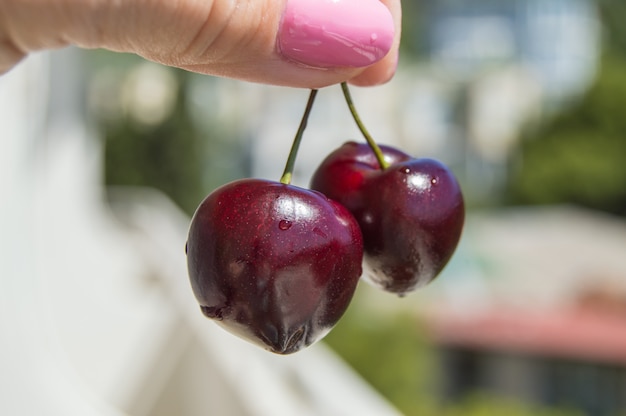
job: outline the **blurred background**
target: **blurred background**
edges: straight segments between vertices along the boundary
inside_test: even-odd
[[[451,167],[461,182],[468,210],[465,230],[457,252],[440,277],[424,289],[401,299],[361,283],[346,315],[324,341],[294,356],[276,357],[231,336],[200,315],[187,280],[184,250],[188,220],[208,192],[231,180],[249,176],[279,179],[309,91],[251,84],[203,76],[149,63],[134,56],[72,49],[36,54],[0,80],[0,405],[0,413],[10,415],[416,415],[555,415],[626,416],[626,25],[626,4],[620,0],[414,0],[404,3],[402,58],[396,78],[382,87],[351,89],[362,119],[378,142],[396,146],[417,157],[435,157]],[[346,140],[362,140],[337,86],[321,89],[299,152],[293,184],[305,186],[321,159]]]

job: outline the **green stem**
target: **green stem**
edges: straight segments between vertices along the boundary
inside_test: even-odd
[[[378,162],[380,166],[383,170],[387,168],[390,164],[385,161],[384,156],[380,148],[376,143],[373,138],[363,124],[354,105],[348,86],[347,82],[342,82],[341,85],[344,97],[352,115],[359,129],[370,147],[374,153]]]
[[[281,183],[286,184],[290,184],[292,179],[295,162],[298,151],[304,131],[306,128],[309,116],[318,90],[316,89],[312,89],[309,96],[306,107],[296,134],[293,141],[283,174],[280,180]]]

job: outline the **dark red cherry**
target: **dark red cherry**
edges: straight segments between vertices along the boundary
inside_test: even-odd
[[[374,154],[368,145],[363,143],[348,142],[329,155],[318,168],[312,177],[311,188],[319,191],[347,207],[357,220],[363,232],[365,277],[384,290],[402,295],[430,282],[439,274],[454,253],[460,238],[464,222],[464,204],[460,186],[451,171],[440,162],[430,159],[416,159],[390,146],[380,146],[389,167],[382,171]]]
[[[363,246],[361,232],[353,216],[342,206],[318,192],[280,183],[256,179],[244,179],[222,186],[207,196],[198,208],[192,219],[187,242],[187,261],[192,288],[204,314],[231,332],[270,351],[281,354],[293,353],[322,338],[336,323],[348,307],[362,271]]]

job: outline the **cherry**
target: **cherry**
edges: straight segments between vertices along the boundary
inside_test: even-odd
[[[430,282],[440,273],[451,257],[459,241],[464,223],[464,203],[459,184],[449,169],[440,162],[428,158],[416,159],[390,146],[379,146],[387,168],[383,169],[370,145],[363,143],[348,142],[329,155],[318,168],[312,177],[311,188],[319,191],[348,208],[358,222],[363,234],[365,275],[371,282],[387,291],[402,295]]]
[[[363,243],[360,229],[353,216],[342,206],[320,193],[283,183],[257,179],[242,179],[222,186],[207,196],[197,209],[191,221],[187,245],[187,260],[191,286],[205,316],[215,320],[226,329],[238,336],[278,354],[294,353],[322,338],[339,320],[349,305],[362,272]]]

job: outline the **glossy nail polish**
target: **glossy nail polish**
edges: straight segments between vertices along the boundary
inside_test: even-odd
[[[281,21],[278,37],[278,50],[287,59],[308,66],[320,68],[345,67],[363,67],[368,66],[382,59],[389,51],[393,42],[395,28],[391,14],[385,5],[378,0],[289,0]]]

